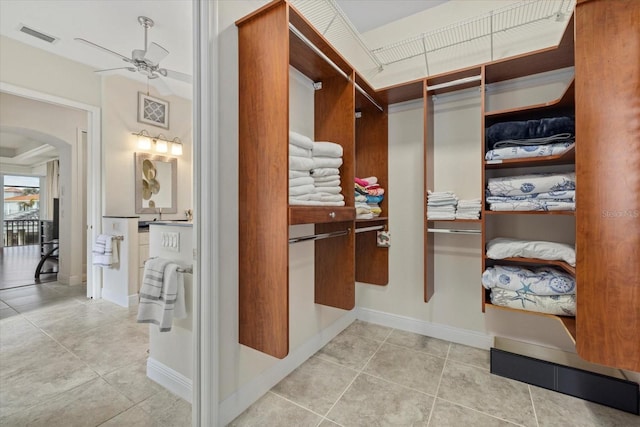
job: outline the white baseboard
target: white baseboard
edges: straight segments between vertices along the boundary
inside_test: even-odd
[[[150,356],[147,360],[147,377],[148,377],[159,384],[172,393],[191,403],[192,399],[193,387],[192,380],[152,358]]]
[[[137,305],[139,301],[138,294],[126,295],[121,295],[111,291],[107,287],[102,289],[101,297],[106,300],[114,303],[123,307],[129,307]]]
[[[320,349],[347,327],[356,319],[356,310],[354,309],[342,316],[331,325],[318,333],[273,366],[243,386],[230,396],[221,402],[219,409],[219,425],[227,425],[258,399]]]
[[[357,319],[397,329],[453,342],[473,347],[484,349],[489,349],[493,344],[493,337],[483,333],[430,322],[361,307],[357,307]]]

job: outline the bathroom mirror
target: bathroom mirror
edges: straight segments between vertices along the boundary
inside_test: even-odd
[[[177,213],[177,159],[145,153],[135,153],[135,213]]]

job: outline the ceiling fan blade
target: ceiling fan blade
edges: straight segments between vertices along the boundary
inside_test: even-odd
[[[111,54],[116,56],[120,58],[124,61],[131,63],[132,61],[131,59],[124,56],[118,53],[91,42],[81,38],[77,38],[73,39],[75,40],[88,45],[99,49],[103,51]]]
[[[165,69],[159,69],[158,72],[163,76],[179,80],[188,83],[192,83],[192,76],[191,76],[187,74],[171,70]]]
[[[157,64],[169,54],[167,50],[161,46],[153,42],[148,46],[148,47],[144,55],[144,58],[154,64]]]
[[[163,79],[162,77],[158,77],[153,79],[149,79],[150,83],[154,85],[161,95],[165,96],[169,95],[173,95],[173,92],[167,84]]]
[[[133,72],[137,71],[136,70],[136,68],[132,67],[117,67],[119,68],[103,69],[94,71],[97,73],[107,72],[109,71],[122,70],[127,70]]]

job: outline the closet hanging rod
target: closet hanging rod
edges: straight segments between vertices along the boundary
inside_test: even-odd
[[[481,75],[476,75],[478,76],[473,76],[452,81],[436,85],[431,86],[427,86],[426,90],[427,92],[444,88],[465,84],[470,82],[481,81]]]
[[[304,236],[289,238],[289,244],[300,243],[298,242],[321,240],[323,239],[337,237],[350,234],[351,228],[347,228],[346,230],[336,231],[334,232],[317,234]]]
[[[369,232],[370,231],[383,230],[384,228],[385,227],[381,225],[379,226],[373,226],[360,228],[356,228],[355,233]]]
[[[352,81],[351,77],[348,75],[336,64],[308,39],[296,28],[293,24],[289,23],[289,28],[293,34],[297,37],[306,45],[310,48],[341,75],[346,79]],[[353,81],[355,88],[362,94],[381,111],[385,110],[363,89],[354,81]]]
[[[428,228],[427,232],[434,233],[439,233],[460,234],[472,234],[476,235],[481,234],[481,230],[461,229],[446,229]]]

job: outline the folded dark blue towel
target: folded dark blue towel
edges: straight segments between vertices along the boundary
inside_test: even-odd
[[[514,121],[492,124],[486,131],[486,142],[488,151],[492,149],[496,143],[505,140],[524,140],[534,138],[544,138],[559,134],[568,133],[575,136],[575,119],[572,117],[555,117],[551,118],[545,118],[536,120],[518,121]]]

